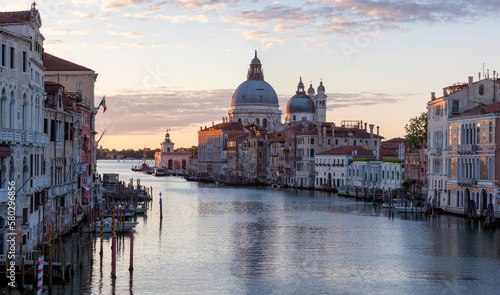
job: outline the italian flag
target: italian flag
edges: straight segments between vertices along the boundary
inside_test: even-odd
[[[103,114],[104,112],[105,114],[106,109],[107,110],[105,98],[107,96],[104,96],[101,101],[98,107],[98,110],[102,105],[104,108]]]

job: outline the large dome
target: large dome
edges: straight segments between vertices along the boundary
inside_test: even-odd
[[[278,101],[277,95],[272,86],[263,80],[247,80],[240,85],[233,94],[232,99],[231,105],[236,106],[241,105],[268,105],[279,106]]]
[[[314,103],[311,98],[307,95],[302,93],[301,93],[294,95],[288,102],[286,108],[286,114],[301,113],[310,113],[314,114],[315,112],[315,108]]]

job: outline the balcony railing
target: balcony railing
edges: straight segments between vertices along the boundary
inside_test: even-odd
[[[9,201],[8,198],[8,189],[6,188],[2,189],[0,189],[0,204],[7,203]]]
[[[44,188],[49,186],[49,176],[47,175],[40,175],[32,177],[32,190],[40,190]]]
[[[53,197],[54,197],[68,193],[73,191],[76,190],[76,182],[67,182],[67,183],[56,185],[50,187],[50,196]]]
[[[441,154],[441,148],[437,147],[439,148],[433,148],[429,149],[430,154],[433,156],[440,156]]]
[[[475,185],[477,184],[477,180],[473,178],[458,178],[457,180],[457,184],[463,186],[468,186]]]
[[[47,134],[31,131],[19,130],[3,128],[0,128],[0,142],[5,142],[9,144],[20,144],[28,146],[29,145],[47,147],[49,143],[49,139]]]
[[[474,145],[470,144],[468,145],[458,145],[457,148],[457,153],[462,154],[475,154],[477,151],[477,145]]]

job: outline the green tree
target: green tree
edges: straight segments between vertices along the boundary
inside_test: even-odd
[[[419,148],[423,146],[423,140],[427,135],[428,119],[427,112],[422,112],[420,115],[410,119],[408,124],[406,124],[404,128],[406,132],[405,138],[407,143],[410,147]]]

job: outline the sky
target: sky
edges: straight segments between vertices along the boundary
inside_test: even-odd
[[[265,80],[272,85],[278,95],[284,123],[286,102],[295,94],[299,78],[316,88],[322,80],[327,94],[327,121],[340,125],[342,120],[360,120],[380,127],[380,134],[387,139],[405,136],[404,127],[410,119],[425,111],[432,91],[441,96],[443,87],[466,81],[468,76],[473,76],[475,81],[486,71],[500,70],[500,40],[498,36],[500,0],[403,0],[312,0],[308,1],[220,0],[174,0],[168,1],[146,0],[41,0],[36,3],[42,19],[45,51],[94,70],[99,74],[95,88],[95,105],[106,95],[107,112],[96,115],[96,129],[101,134],[106,131],[99,144],[108,149],[141,148],[159,148],[167,128],[177,148],[197,145],[197,131],[203,126],[220,123],[229,110],[233,92],[244,80],[255,49],[263,66]],[[1,0],[0,11],[28,10],[32,1]]]

